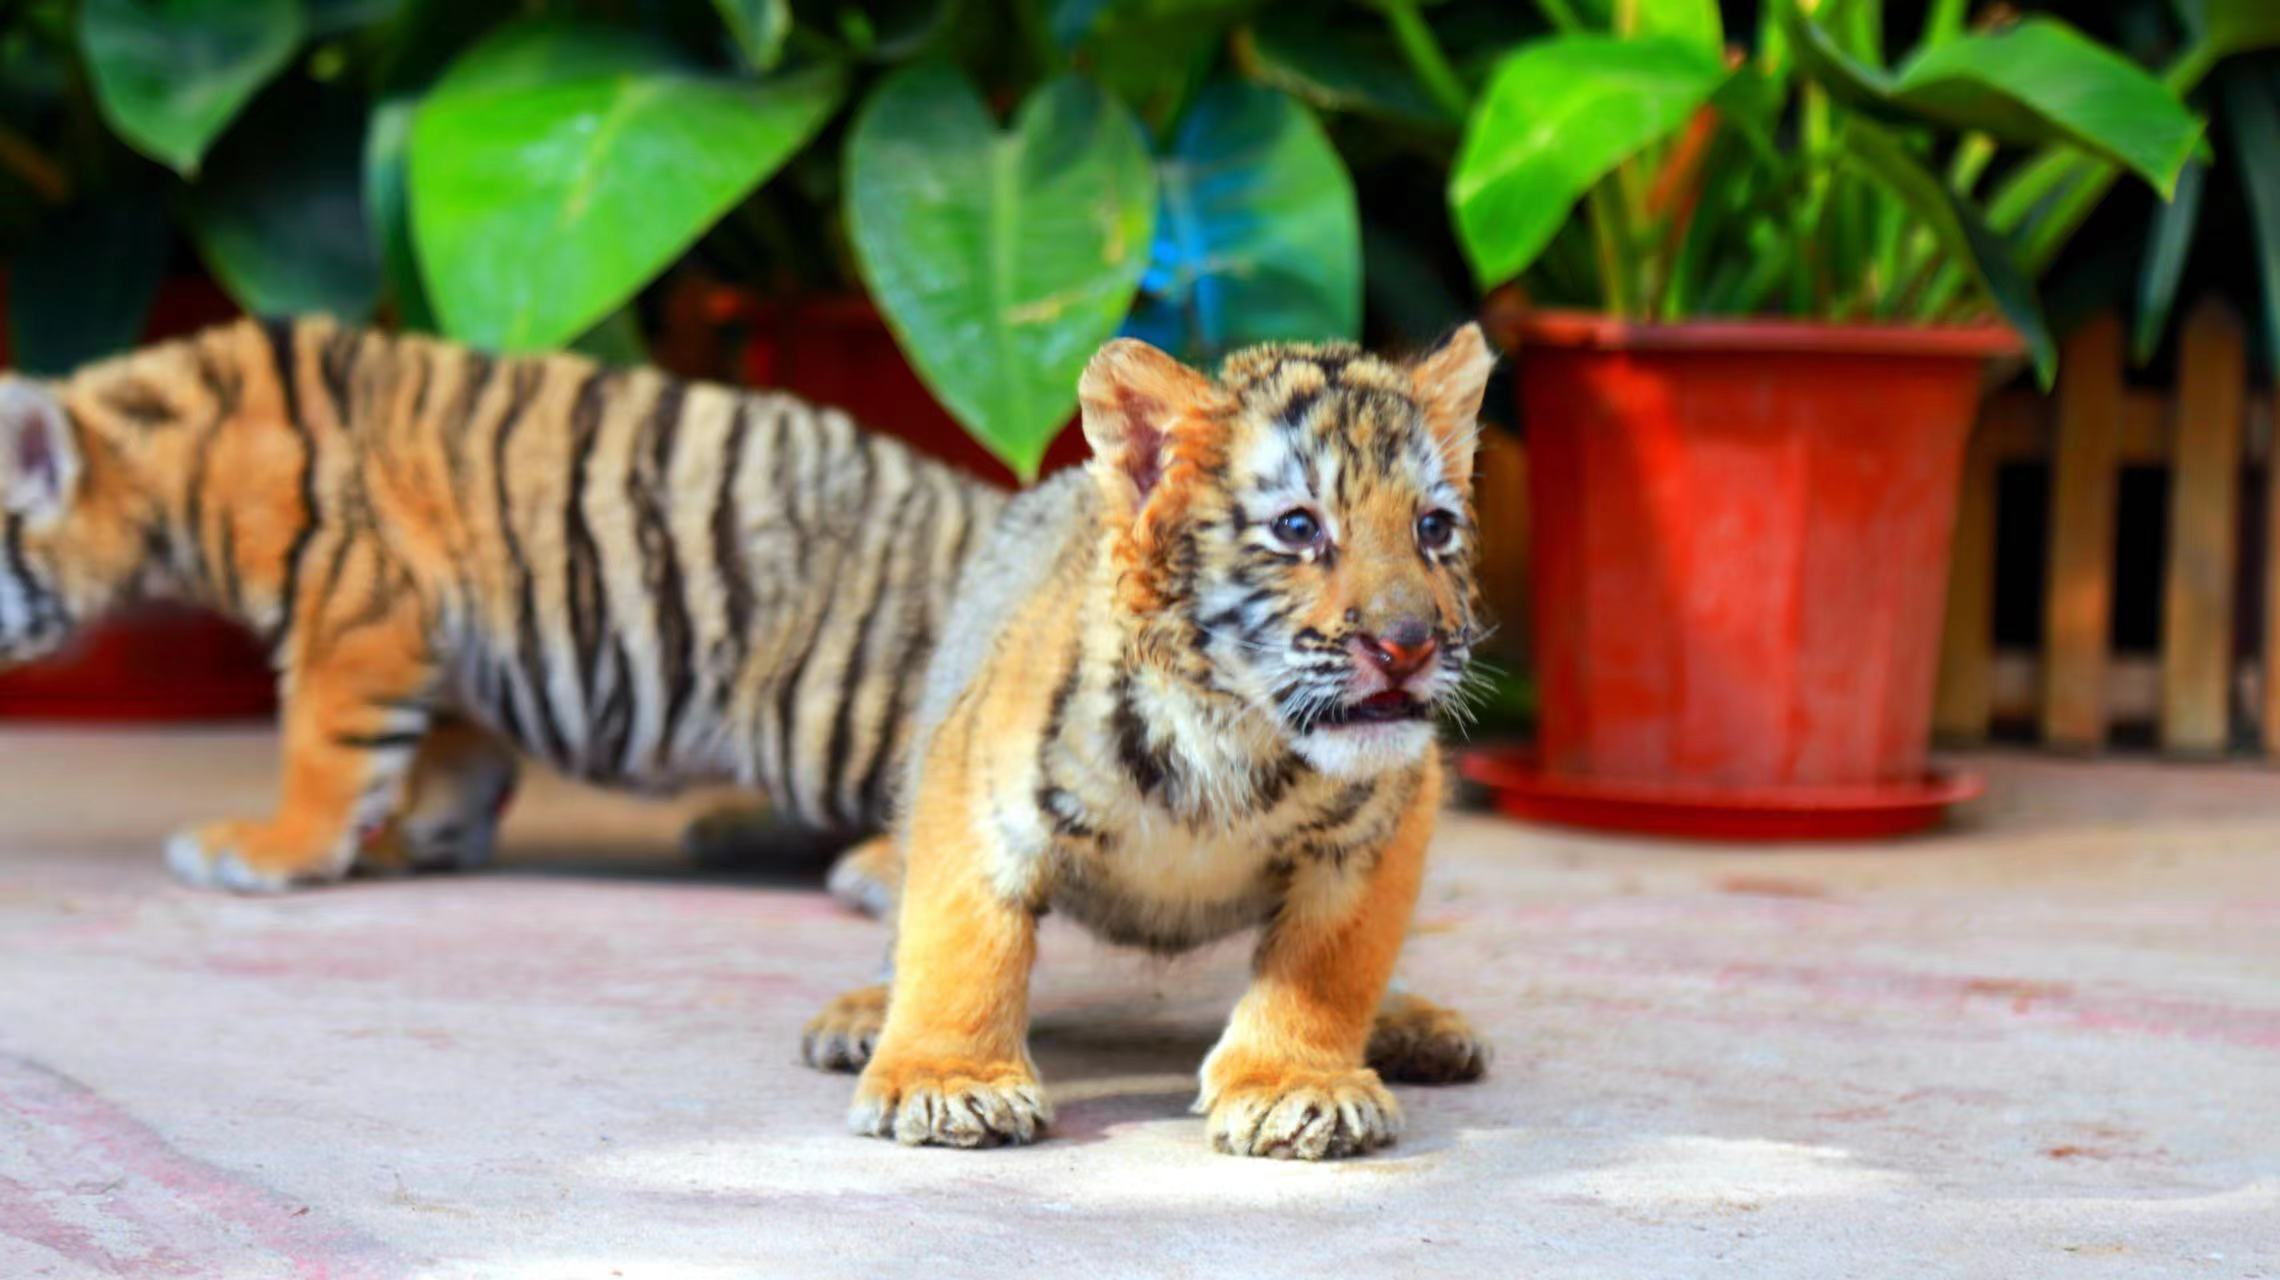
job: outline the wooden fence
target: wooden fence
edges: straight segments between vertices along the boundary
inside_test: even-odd
[[[1944,739],[1967,742],[1984,739],[1998,721],[2026,723],[2048,748],[2086,752],[2106,745],[2118,723],[2150,723],[2161,751],[2182,756],[2216,756],[2236,744],[2236,725],[2250,723],[2265,752],[2280,755],[2280,680],[2266,678],[2280,663],[2280,554],[2280,468],[2267,465],[2273,436],[2271,402],[2248,396],[2243,326],[2230,311],[2213,301],[2191,312],[2182,331],[2175,391],[2157,394],[2125,387],[2122,325],[2108,314],[2084,325],[2068,340],[2054,397],[2010,392],[1990,400],[1968,450],[1960,496],[1934,728]],[[2041,649],[1998,649],[1995,632],[1998,480],[2003,465],[2016,462],[2046,462],[2051,479]],[[2167,469],[2170,493],[2157,658],[2117,656],[2111,648],[2117,539],[2159,533],[2116,527],[2122,469],[2133,465]],[[2243,499],[2264,514],[2249,561],[2258,581],[2243,573]],[[2257,643],[2241,643],[2243,611],[2266,619]]]

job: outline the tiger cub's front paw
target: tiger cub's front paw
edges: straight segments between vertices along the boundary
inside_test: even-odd
[[[338,881],[347,873],[348,859],[337,848],[315,848],[285,837],[266,824],[233,821],[212,823],[178,832],[166,843],[165,858],[169,870],[187,885],[246,893],[274,893],[300,886]]]
[[[1051,1107],[1033,1071],[1024,1063],[888,1057],[873,1059],[862,1075],[849,1116],[850,1127],[859,1134],[892,1138],[905,1145],[940,1145],[969,1148],[1033,1142],[1052,1120]]]
[[[1228,1154],[1312,1160],[1341,1158],[1365,1153],[1395,1142],[1402,1126],[1400,1107],[1374,1070],[1359,1068],[1342,1071],[1291,1071],[1272,1079],[1241,1079],[1218,1088],[1208,1099],[1208,1130],[1213,1149]]]

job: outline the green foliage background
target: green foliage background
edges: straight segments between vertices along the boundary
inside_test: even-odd
[[[2264,51],[2280,40],[2280,6],[2265,0],[2127,0],[2078,15],[2111,50],[2047,15],[1979,30],[1960,0],[1537,0],[284,0],[0,0],[0,233],[16,362],[51,372],[133,342],[158,282],[190,254],[247,309],[372,317],[505,350],[575,343],[637,359],[641,309],[683,270],[780,297],[867,292],[938,399],[1016,472],[1030,473],[1073,405],[1075,371],[1099,341],[1130,331],[1196,361],[1263,338],[1361,337],[1416,342],[1473,311],[1482,291],[1515,279],[1529,297],[1651,319],[1759,313],[1914,322],[2003,315],[2049,353],[2036,283],[2125,178],[2139,192],[2132,284],[2149,353],[2194,262],[2205,192],[2242,193],[2261,221],[2247,274],[2280,287],[2280,84]]]

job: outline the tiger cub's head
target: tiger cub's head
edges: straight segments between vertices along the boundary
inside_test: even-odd
[[[54,385],[0,371],[0,667],[39,658],[67,641],[80,619],[89,617],[129,590],[146,557],[149,520],[141,514],[138,492],[116,452],[91,439]]]
[[[1211,380],[1138,340],[1113,341],[1091,361],[1080,384],[1083,419],[1120,577],[1119,600],[1140,640],[1142,659],[1260,711],[1301,758],[1322,771],[1353,776],[1414,762],[1431,748],[1434,710],[1459,697],[1472,647],[1478,637],[1471,479],[1478,409],[1494,357],[1477,326],[1467,325],[1413,363],[1380,358],[1348,344],[1259,346],[1231,355]]]

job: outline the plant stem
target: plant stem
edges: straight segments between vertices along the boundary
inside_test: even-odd
[[[1445,55],[1429,26],[1418,12],[1416,0],[1383,0],[1382,7],[1394,37],[1414,75],[1441,108],[1452,118],[1461,121],[1469,114],[1472,96]]]
[[[1588,29],[1567,0],[1537,0],[1537,7],[1551,26],[1561,34],[1572,34]]]
[[[1632,310],[1628,256],[1630,252],[1629,231],[1619,195],[1608,180],[1603,180],[1591,189],[1585,199],[1598,261],[1603,307],[1614,318],[1629,318]]]

